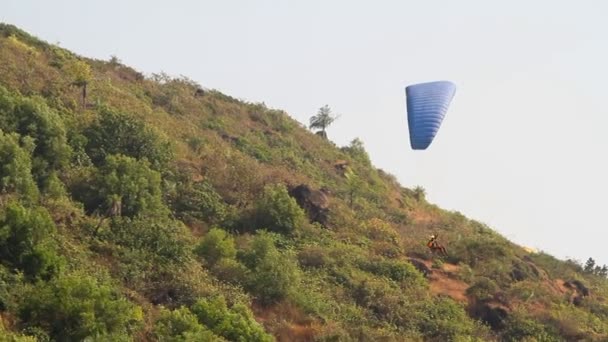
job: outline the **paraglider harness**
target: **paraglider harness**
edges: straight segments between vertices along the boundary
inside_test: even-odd
[[[431,248],[437,247],[437,243],[436,238],[437,240],[437,235],[431,235],[429,241],[427,243],[427,247],[433,249]]]
[[[437,240],[438,235],[437,234],[433,234],[432,236],[431,234],[429,241],[427,242],[427,246],[433,253],[438,252],[443,255],[447,257],[447,252],[446,248],[438,243]]]

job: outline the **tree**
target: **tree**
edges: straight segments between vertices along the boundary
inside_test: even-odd
[[[253,239],[250,249],[241,255],[244,264],[250,268],[251,272],[251,276],[246,287],[263,305],[270,304],[282,300],[294,291],[300,280],[300,275],[296,260],[289,254],[280,252],[275,245],[275,241],[272,235],[264,231],[259,231]]]
[[[227,233],[223,230],[216,228],[212,228],[205,236],[196,249],[196,253],[203,257],[207,261],[208,265],[213,265],[221,259],[224,258],[234,258],[236,255],[236,251],[234,239]]]
[[[146,160],[141,161],[122,155],[111,155],[106,159],[106,163],[98,170],[96,184],[91,184],[89,193],[92,198],[84,198],[85,205],[90,212],[102,206],[102,212],[111,213],[115,216],[119,214],[129,217],[133,217],[144,212],[162,215],[166,212],[166,208],[162,202],[161,185],[161,175],[156,171],[152,170]]]
[[[590,257],[586,262],[584,267],[584,271],[587,273],[593,273],[593,272],[595,268],[595,261],[594,259]]]
[[[371,162],[369,156],[364,147],[363,140],[356,138],[351,141],[349,146],[340,148],[345,152],[349,154],[352,158],[361,162],[368,166],[371,166]]]
[[[599,276],[606,277],[608,276],[608,267],[607,265],[603,265],[599,271],[598,274]]]
[[[158,171],[164,170],[167,164],[173,158],[173,152],[170,144],[167,138],[156,129],[148,125],[142,120],[132,115],[127,114],[104,109],[101,113],[99,120],[89,127],[85,132],[86,140],[86,151],[95,165],[100,165],[104,163],[109,154],[122,154],[139,160],[146,159],[150,162],[152,168]]]
[[[255,320],[253,314],[249,308],[241,304],[236,304],[231,307],[228,306],[223,296],[215,296],[210,298],[201,298],[192,306],[191,310],[198,318],[199,322],[203,324],[207,327],[214,333],[225,338],[229,341],[250,341],[267,342],[274,341],[273,337],[264,331],[263,326]]]
[[[32,165],[30,152],[33,148],[31,139],[23,139],[17,134],[4,134],[0,129],[0,162],[3,166],[0,169],[0,194],[12,193],[16,193],[26,199],[35,199],[38,195],[38,190],[31,174]],[[30,146],[21,147],[19,143],[21,141]]]
[[[101,281],[91,276],[81,273],[73,273],[52,279],[48,282],[38,282],[31,287],[27,288],[19,307],[18,314],[25,328],[41,328],[50,334],[51,340],[62,341],[83,341],[97,336],[100,340],[115,340],[107,335],[116,334],[129,335],[140,326],[143,314],[141,308],[136,306],[120,295],[119,291],[106,281]]]
[[[0,261],[6,266],[20,270],[30,279],[49,279],[59,272],[61,260],[57,253],[57,247],[53,238],[56,228],[48,212],[43,207],[27,208],[16,202],[9,202],[1,214],[0,219]]]
[[[423,187],[419,186],[418,186],[414,188],[414,197],[415,197],[417,201],[424,201],[426,196],[426,191]]]
[[[355,198],[361,193],[361,189],[363,188],[364,184],[363,180],[351,169],[348,169],[345,175],[347,182],[348,197],[349,207],[352,208],[354,203]]]
[[[326,138],[327,137],[326,132],[326,128],[332,124],[338,117],[331,114],[331,110],[327,104],[319,109],[317,115],[312,116],[310,119],[310,129],[321,129],[318,133],[322,136]]]
[[[153,332],[155,337],[160,341],[174,342],[189,341],[207,341],[220,340],[208,328],[198,322],[196,315],[192,313],[186,306],[172,311],[165,309],[161,309],[160,318],[156,321]]]
[[[305,223],[305,213],[299,206],[294,198],[290,196],[285,186],[281,184],[270,184],[265,187],[262,195],[256,204],[256,228],[263,228],[280,233],[289,234]]]
[[[90,81],[92,77],[92,73],[91,68],[87,63],[83,61],[78,60],[69,65],[68,72],[72,78],[72,85],[77,86],[82,88],[82,101],[83,109],[86,109],[87,86]]]

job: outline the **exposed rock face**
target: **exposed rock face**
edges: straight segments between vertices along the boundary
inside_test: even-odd
[[[317,222],[324,226],[326,225],[328,219],[329,207],[329,199],[327,195],[329,191],[325,189],[315,190],[305,184],[301,184],[290,190],[290,195],[294,197],[299,206],[305,210],[312,222]]]
[[[570,297],[570,302],[577,306],[581,305],[584,297],[590,296],[590,291],[581,281],[577,280],[572,280],[568,281],[565,281],[564,284],[565,287],[574,291]]]
[[[509,314],[508,309],[500,305],[493,303],[485,302],[481,302],[476,304],[471,311],[471,315],[475,317],[488,324],[493,330],[497,330],[501,329],[505,327],[505,322]]]
[[[514,262],[513,267],[511,273],[511,278],[515,281],[520,281],[531,278],[538,278],[542,275],[539,270],[533,263],[529,262]]]
[[[205,91],[201,88],[197,88],[195,91],[194,96],[196,97],[200,97],[205,95]]]

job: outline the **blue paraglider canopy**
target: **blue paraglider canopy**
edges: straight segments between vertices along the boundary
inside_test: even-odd
[[[423,83],[407,86],[406,91],[408,122],[411,148],[415,150],[424,150],[431,144],[439,129],[456,90],[456,86],[452,82],[446,81],[439,81],[435,82]]]

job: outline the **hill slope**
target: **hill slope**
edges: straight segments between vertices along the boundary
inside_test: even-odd
[[[12,26],[0,25],[0,262],[0,333],[13,340],[94,340],[181,341],[240,340],[252,341],[449,340],[608,340],[608,284],[601,269],[558,260],[546,254],[528,252],[506,240],[485,225],[425,202],[423,189],[404,189],[391,175],[373,167],[359,140],[341,148],[310,132],[283,112],[238,100],[185,79],[160,74],[147,77],[117,61],[91,60],[44,42]],[[450,255],[444,258],[430,255],[424,244],[427,235],[438,232]]]

